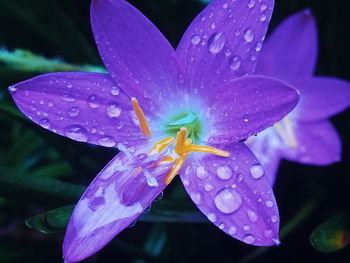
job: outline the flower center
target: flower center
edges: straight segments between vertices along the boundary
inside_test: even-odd
[[[297,142],[295,134],[291,123],[288,117],[286,117],[277,123],[273,126],[277,133],[286,145],[292,148],[296,148],[297,146]]]
[[[165,179],[165,184],[169,184],[175,176],[176,176],[183,165],[189,153],[194,152],[200,152],[213,154],[224,157],[230,156],[230,153],[213,147],[200,145],[192,144],[193,139],[198,139],[201,132],[201,125],[197,116],[192,113],[187,114],[180,114],[171,119],[170,121],[165,124],[165,128],[168,132],[170,136],[154,144],[152,150],[148,152],[148,155],[159,154],[169,147],[174,144],[172,154],[164,156],[161,160],[153,164],[156,166],[169,162],[175,162],[172,168]],[[139,121],[139,126],[144,135],[147,137],[151,136],[151,132],[143,112],[136,99],[132,97],[131,101],[133,108]],[[190,129],[190,134],[187,130]]]

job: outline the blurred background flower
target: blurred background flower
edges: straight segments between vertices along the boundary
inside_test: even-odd
[[[47,132],[25,118],[16,108],[7,91],[8,86],[41,73],[67,70],[104,71],[93,40],[89,23],[89,0],[70,1],[66,0],[1,0],[0,5],[0,199],[0,262],[62,262],[61,246],[65,224],[72,207],[84,189],[97,173],[115,154],[117,150],[82,144]],[[281,262],[304,262],[308,261],[327,262],[347,262],[350,257],[350,248],[341,249],[348,243],[349,229],[349,216],[338,216],[349,213],[349,203],[347,193],[350,183],[350,111],[346,110],[331,119],[341,139],[343,147],[342,161],[325,167],[310,166],[282,161],[274,189],[279,206],[281,219],[281,246],[271,248],[254,248],[241,243],[218,231],[198,212],[181,187],[179,178],[175,179],[160,202],[155,202],[133,227],[138,231],[126,230],[98,254],[85,262],[217,262]],[[309,7],[315,17],[318,26],[319,50],[316,75],[331,76],[349,80],[349,50],[348,15],[349,3],[345,0],[286,0],[277,2],[270,27],[270,32],[289,15]],[[155,0],[139,1],[133,0],[132,3],[149,17],[175,47],[190,22],[208,1],[192,0]],[[41,231],[31,229],[23,223],[30,218],[26,224]]]

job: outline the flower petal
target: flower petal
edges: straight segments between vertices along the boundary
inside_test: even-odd
[[[209,93],[207,105],[209,105],[206,111],[206,115],[209,123],[209,127],[216,127],[210,131],[207,136],[207,140],[217,143],[229,143],[233,141],[240,141],[258,133],[281,119],[290,111],[294,108],[298,101],[298,94],[296,90],[275,79],[261,76],[250,76],[237,78],[222,86],[218,89]]]
[[[298,82],[296,86],[300,92],[300,101],[295,109],[292,113],[294,118],[305,121],[313,121],[327,118],[340,112],[350,106],[350,83],[341,79],[326,77],[313,77]]]
[[[267,178],[264,174],[264,170],[255,157],[244,143],[234,143],[229,146],[221,145],[211,145],[230,152],[231,156],[227,158],[205,154],[194,156],[191,161],[187,164],[181,177],[183,183],[186,189],[193,201],[198,207],[208,218],[212,222],[226,233],[246,243],[258,246],[266,246],[278,244],[278,237],[279,221],[278,210],[271,186]]]
[[[13,85],[9,89],[19,109],[33,121],[45,128],[59,134],[70,138],[77,141],[86,142],[108,147],[114,147],[118,143],[126,140],[130,142],[134,141],[138,141],[143,138],[137,124],[132,121],[134,117],[130,100],[128,96],[116,86],[112,79],[107,74],[89,73],[53,73],[38,76],[28,80]]]
[[[284,145],[283,152],[283,157],[284,157],[290,160],[306,164],[321,165],[327,165],[340,160],[341,156],[341,143],[338,134],[330,122],[323,120],[324,121],[308,122],[293,122],[296,139],[297,143],[297,147],[293,148]]]
[[[217,0],[211,2],[194,20],[185,33],[181,40],[177,50],[183,65],[187,65],[186,69],[190,79],[190,88],[195,89],[213,89],[234,78],[248,73],[252,73],[255,69],[258,54],[261,48],[273,9],[274,4],[274,0],[260,1],[253,1],[239,0],[235,1]]]
[[[164,180],[167,172],[170,168],[170,164],[155,165],[160,159],[149,157],[145,154],[152,148],[147,145],[136,146],[127,149],[123,146],[118,146],[122,152],[115,157],[97,176],[87,189],[76,206],[69,223],[66,234],[63,246],[63,253],[64,259],[68,262],[75,262],[83,260],[102,248],[116,235],[136,219],[151,203],[164,188],[166,186]]]
[[[292,82],[298,78],[310,76],[313,74],[317,56],[317,31],[314,18],[308,9],[293,15],[285,20],[272,34],[265,42],[261,53],[259,57],[258,65],[255,73],[275,77],[282,80]]]
[[[256,136],[249,137],[246,143],[251,150],[256,156],[261,163],[265,171],[265,173],[271,185],[273,186],[275,182],[281,157],[279,150],[281,141],[276,136],[275,132],[273,128],[267,128]]]
[[[152,110],[160,105],[164,104],[164,99],[170,96],[174,90],[177,92],[179,88],[178,78],[180,77],[180,68],[176,54],[173,48],[165,38],[152,23],[138,10],[128,3],[122,0],[96,0],[91,2],[91,21],[92,27],[98,48],[102,59],[105,65],[112,77],[121,88],[131,97],[135,97],[140,101],[140,105],[148,109]]]

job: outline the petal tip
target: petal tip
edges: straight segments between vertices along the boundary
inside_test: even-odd
[[[281,243],[282,242],[278,239],[273,239],[274,242],[276,246],[279,246]]]
[[[18,89],[13,85],[12,85],[8,87],[8,92],[9,90],[10,94],[12,94]]]

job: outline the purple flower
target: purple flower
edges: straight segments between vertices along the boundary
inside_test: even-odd
[[[265,246],[277,244],[279,221],[277,205],[270,185],[258,160],[241,140],[257,133],[283,118],[297,103],[298,95],[295,90],[274,79],[260,76],[240,76],[252,73],[255,68],[258,49],[265,34],[275,1],[267,0],[249,4],[244,0],[228,1],[215,0],[194,20],[184,35],[176,52],[153,24],[136,9],[122,0],[93,0],[91,6],[91,22],[98,49],[109,74],[75,73],[57,73],[42,75],[9,87],[17,106],[31,119],[45,128],[74,140],[109,147],[117,147],[121,152],[99,173],[78,202],[68,225],[63,247],[64,259],[69,262],[77,262],[95,253],[140,215],[175,176],[180,173],[183,184],[194,202],[211,221],[226,233],[249,244]]]
[[[305,164],[326,165],[340,160],[341,150],[340,140],[335,129],[328,118],[350,106],[350,86],[349,82],[330,77],[314,76],[317,53],[317,33],[314,19],[309,10],[305,10],[290,17],[279,26],[266,41],[259,57],[256,74],[275,77],[297,88],[300,93],[300,101],[295,109],[286,117],[272,128],[267,129],[249,142],[251,148],[263,165],[267,175],[272,183],[275,181],[276,174],[280,159],[283,158]]]

